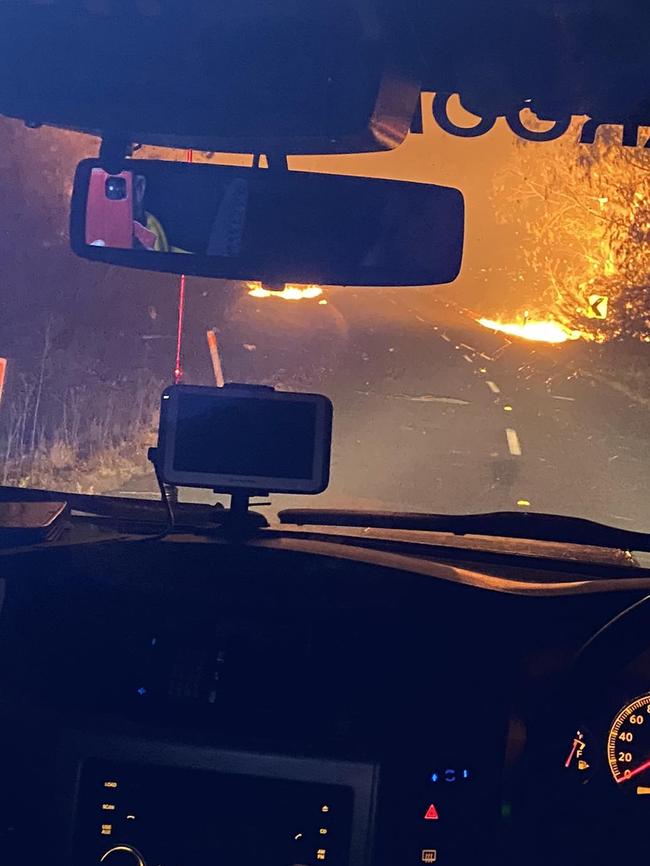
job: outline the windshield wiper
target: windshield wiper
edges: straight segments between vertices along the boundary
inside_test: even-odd
[[[324,509],[284,509],[277,514],[280,524],[295,525],[398,529],[431,532],[535,540],[602,547],[620,550],[650,552],[650,534],[620,529],[586,519],[532,512],[498,512],[463,515],[448,515],[417,512],[403,512]],[[66,501],[72,510],[96,516],[150,524],[164,523],[166,519],[164,508],[159,499],[139,499],[0,486],[0,501]],[[178,527],[214,526],[219,520],[215,505],[177,502],[173,507]]]
[[[81,494],[37,489],[6,487],[0,486],[0,500],[5,502],[14,501],[51,501],[66,502],[71,510],[94,516],[151,524],[165,523],[167,519],[165,509],[159,498],[143,499],[98,495]],[[183,525],[208,524],[215,519],[215,506],[201,503],[177,503],[173,504],[177,524]]]
[[[650,534],[620,529],[580,518],[530,512],[499,512],[464,515],[443,515],[439,514],[325,509],[287,509],[279,512],[278,517],[282,524],[399,529],[467,535],[493,536],[594,546],[629,551],[650,551]]]

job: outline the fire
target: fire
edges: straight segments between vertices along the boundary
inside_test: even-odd
[[[478,323],[487,328],[513,336],[522,338],[527,340],[557,344],[580,339],[592,340],[593,336],[582,331],[571,329],[561,323],[551,319],[547,320],[531,320],[525,317],[522,323],[513,322],[505,323],[485,318],[479,318]]]
[[[281,291],[273,291],[266,289],[258,282],[251,282],[247,284],[249,290],[248,293],[251,297],[260,298],[276,297],[286,300],[291,300],[314,299],[320,297],[323,293],[322,288],[316,285],[300,285],[286,284]]]

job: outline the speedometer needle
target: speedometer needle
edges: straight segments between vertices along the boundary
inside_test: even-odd
[[[646,760],[643,764],[631,771],[626,771],[621,777],[616,780],[618,785],[619,784],[626,781],[644,771],[650,768],[650,760]]]

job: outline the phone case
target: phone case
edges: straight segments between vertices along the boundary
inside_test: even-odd
[[[111,176],[101,168],[93,168],[91,172],[86,207],[86,244],[104,246],[112,248],[129,249],[133,248],[133,172],[123,172],[115,177],[125,178],[126,186],[126,198],[119,200],[112,200],[106,197],[106,179]]]

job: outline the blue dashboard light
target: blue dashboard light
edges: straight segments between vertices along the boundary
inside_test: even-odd
[[[454,783],[462,780],[465,781],[470,779],[470,770],[464,769],[447,768],[441,771],[436,771],[432,772],[430,778],[432,782],[436,783],[440,781],[443,781],[447,783]]]
[[[142,686],[137,689],[137,693],[138,695],[143,696],[147,693],[147,689],[144,687]]]

